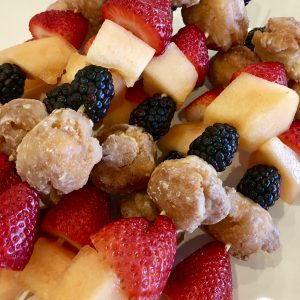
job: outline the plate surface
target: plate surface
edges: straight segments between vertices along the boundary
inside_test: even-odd
[[[253,255],[246,263],[232,258],[233,276],[234,274],[234,300],[295,300],[300,299],[300,286],[299,282],[300,266],[300,199],[292,205],[288,205],[279,201],[274,208],[270,211],[281,232],[281,249],[275,253],[270,255],[264,254]],[[54,1],[48,0],[12,0],[6,1],[2,0],[0,3],[0,49],[2,49],[24,41],[31,38],[28,28],[28,22],[33,15],[43,10]],[[257,0],[253,0],[247,7],[252,27],[264,25],[270,16],[292,16],[300,21],[300,1],[294,0],[265,0],[261,1]],[[184,244],[178,251],[177,262],[185,256],[193,249],[197,248],[207,240],[206,236],[199,236],[193,239],[194,235],[187,237],[193,241]],[[175,28],[178,29],[182,24],[179,13],[175,17]]]

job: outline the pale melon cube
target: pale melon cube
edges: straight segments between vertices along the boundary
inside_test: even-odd
[[[122,27],[109,20],[105,20],[87,54],[87,58],[89,62],[104,67],[118,71],[123,77],[127,87],[132,87],[139,78],[145,68],[155,54],[155,50],[143,41]]]
[[[0,52],[0,57],[8,62],[16,64],[32,77],[40,79],[49,84],[56,84],[59,78],[60,78],[64,71],[70,56],[77,50],[64,39],[58,36],[54,36],[46,38],[29,41],[6,49]]]
[[[271,139],[267,142],[262,145],[258,150],[251,155],[249,165],[252,166],[258,164],[265,164],[276,167],[282,177],[281,194],[281,198],[285,201],[291,203],[300,197],[300,159],[295,152],[286,145],[279,139],[276,137]]]
[[[63,274],[70,265],[72,260],[75,255],[73,252],[65,248],[61,245],[54,241],[49,240],[45,238],[41,238],[35,243],[34,250],[29,262],[26,266],[24,270],[20,272],[19,279],[23,286],[35,294],[40,300],[48,299],[48,295],[49,291],[52,287],[52,282],[57,279],[59,275]]]
[[[21,294],[24,289],[19,283],[18,280],[18,276],[20,272],[3,269],[0,269],[0,299],[3,300],[13,300],[17,298],[17,296]]]
[[[255,151],[262,144],[271,138],[277,136],[289,128],[296,112],[299,101],[299,97],[296,92],[284,86],[244,73],[242,74],[229,85],[225,89],[207,108],[204,118],[204,122],[207,126],[218,122],[223,123],[227,123],[235,127],[240,135],[240,148],[249,152]]]
[[[89,246],[85,246],[80,251],[73,261],[69,269],[59,278],[53,284],[52,292],[49,299],[62,300],[128,300],[124,293],[120,287],[120,281],[114,271],[105,263],[101,260],[98,252]]]
[[[196,84],[198,77],[197,71],[191,62],[186,57],[176,45],[175,43],[171,43],[162,55],[154,57],[144,71],[144,89],[151,95],[158,93],[164,93],[173,98],[177,105],[177,109],[179,109],[193,90]]]

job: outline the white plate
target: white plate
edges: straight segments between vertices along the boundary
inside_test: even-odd
[[[291,205],[287,205],[281,202],[277,203],[275,208],[271,209],[270,211],[281,232],[281,240],[282,246],[280,250],[275,253],[270,255],[262,254],[253,255],[248,262],[243,262],[232,258],[232,264],[234,280],[234,299],[239,300],[295,300],[300,299],[300,286],[299,282],[300,268],[300,201]],[[5,48],[24,41],[31,38],[28,28],[28,22],[35,13],[43,11],[53,1],[49,0],[1,0],[0,5],[0,49]],[[270,16],[293,16],[300,21],[300,2],[296,0],[253,0],[248,6],[249,15],[251,22],[250,26],[252,27],[264,25]],[[188,254],[191,250],[199,247],[207,239],[200,235],[193,243],[185,244],[179,251],[179,259]],[[175,27],[179,28],[182,23],[179,14],[175,16]]]

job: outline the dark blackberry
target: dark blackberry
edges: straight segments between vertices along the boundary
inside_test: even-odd
[[[207,127],[201,136],[200,136],[192,142],[189,148],[188,155],[195,155],[200,157],[209,163],[219,172],[224,171],[232,162],[234,154],[237,151],[239,135],[234,127],[227,124],[216,123],[212,126]]]
[[[280,188],[282,179],[278,171],[275,167],[271,167],[266,165],[257,165],[247,170],[247,171],[239,183],[236,190],[257,203],[267,210],[270,207],[274,205],[276,200],[278,200],[280,196]]]
[[[247,6],[251,0],[244,0],[245,6]]]
[[[142,127],[149,133],[153,136],[154,140],[157,140],[168,132],[170,128],[171,122],[175,113],[176,109],[176,104],[170,97],[157,94],[147,99],[142,103],[137,106],[131,113],[129,123],[131,125],[136,125]]]
[[[245,41],[244,46],[245,46],[251,50],[252,51],[254,51],[255,46],[253,45],[252,40],[253,37],[255,32],[258,31],[264,32],[265,28],[266,27],[256,27],[254,28],[248,32],[248,34]]]
[[[172,150],[174,151],[170,151],[166,157],[165,156],[164,161],[167,160],[169,160],[180,159],[184,157],[182,154],[177,151],[176,151]]]
[[[0,66],[0,101],[3,105],[4,104],[14,99],[19,98],[23,95],[24,91],[24,87],[26,78],[26,74],[16,65],[14,64],[6,63],[1,65]]]
[[[88,116],[94,123],[98,123],[107,113],[110,105],[111,100],[115,94],[112,76],[109,70],[105,68],[98,66],[90,65],[77,72],[75,79],[71,82],[72,92],[72,99],[79,102],[83,103],[85,108],[85,112]]]

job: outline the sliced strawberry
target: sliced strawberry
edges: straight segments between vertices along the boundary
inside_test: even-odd
[[[226,249],[225,245],[219,242],[211,242],[195,252],[190,256],[175,267],[170,276],[165,289],[164,294],[171,300],[189,300],[193,299],[202,300],[232,300],[232,278],[230,261],[230,257]]]
[[[127,89],[126,91],[125,98],[129,101],[139,104],[149,97],[149,95],[144,89],[143,80],[141,79],[135,83],[133,87]]]
[[[231,81],[238,77],[241,73],[248,73],[266,80],[279,84],[286,86],[288,85],[288,80],[286,72],[284,65],[278,62],[260,62],[258,63],[249,65],[235,72],[232,77]]]
[[[21,180],[21,179],[17,173],[16,169],[15,164],[14,162],[10,162],[8,156],[4,154],[0,154],[0,195],[8,189],[14,185],[22,181]]]
[[[85,245],[90,244],[90,238],[91,234],[95,233],[110,221],[109,196],[104,192],[96,188],[91,184],[89,184],[84,187],[67,195],[55,206],[48,212],[43,221],[42,225],[42,229],[49,234],[62,238],[78,249]]]
[[[96,37],[96,35],[92,36],[85,44],[83,50],[83,54],[86,55],[87,55],[88,52]]]
[[[208,51],[205,34],[195,25],[191,24],[186,26],[179,30],[177,34],[171,39],[185,55],[190,61],[194,66],[198,74],[197,87],[203,84],[206,75],[208,70],[209,64],[209,58]]]
[[[32,17],[29,23],[29,29],[31,33],[34,38],[42,38],[51,36],[56,35],[60,35],[70,43],[76,48],[79,49],[81,46],[88,32],[89,22],[80,14],[74,12],[70,10],[65,11],[57,10],[49,10],[38,14]]]
[[[294,121],[291,125],[289,129],[278,137],[284,143],[294,150],[299,156],[300,154],[300,121]]]
[[[108,19],[116,23],[130,31],[149,45],[156,50],[156,54],[160,54],[163,53],[166,47],[170,42],[172,34],[172,17],[171,0],[155,0],[151,1],[137,0],[108,0],[102,7],[102,15],[104,19]]]
[[[92,242],[99,253],[114,270],[118,276],[121,282],[121,286],[127,295],[129,299],[159,299],[161,293],[166,283],[168,277],[170,273],[176,250],[176,231],[174,225],[167,217],[159,216],[153,225],[144,218],[136,218],[122,219],[108,225],[91,237]]]
[[[219,95],[223,90],[222,88],[216,88],[206,92],[194,100],[187,106],[184,109],[181,115],[181,116],[189,122],[194,122],[203,121],[204,116],[207,106],[213,102]]]
[[[31,256],[36,238],[36,231],[38,216],[39,204],[38,193],[26,183],[18,183],[10,188],[0,195],[0,268],[3,268],[15,270],[21,270],[25,267]]]

